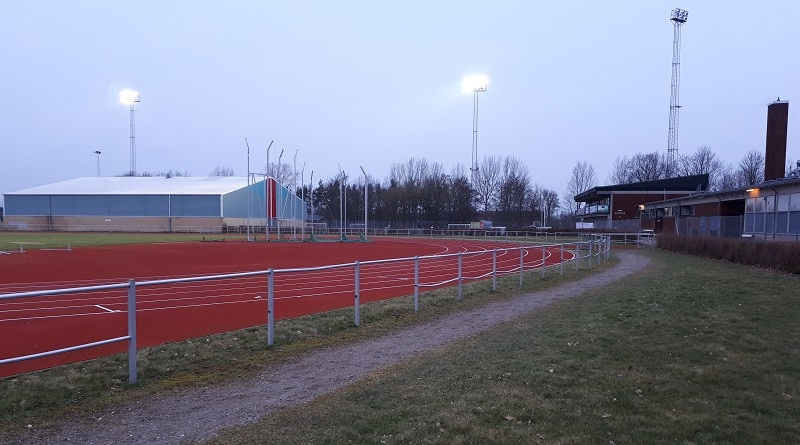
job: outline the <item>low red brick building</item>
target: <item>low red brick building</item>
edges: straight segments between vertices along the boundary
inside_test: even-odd
[[[650,181],[595,187],[575,196],[573,200],[585,204],[573,215],[578,228],[618,229],[637,232],[640,228],[640,213],[644,208],[644,204],[676,198],[686,197],[692,194],[704,192],[708,188],[709,174],[703,174]]]

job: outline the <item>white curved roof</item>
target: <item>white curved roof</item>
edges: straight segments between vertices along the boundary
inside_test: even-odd
[[[30,188],[14,192],[6,193],[4,195],[222,195],[248,186],[247,177],[182,177],[84,177]]]

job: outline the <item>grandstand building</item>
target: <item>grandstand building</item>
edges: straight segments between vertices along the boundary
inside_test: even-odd
[[[300,225],[306,218],[306,208],[297,196],[271,178],[252,183],[245,177],[83,177],[4,194],[4,225],[8,228],[23,230],[69,231],[198,232],[240,231],[245,227],[272,227],[280,221]]]
[[[594,187],[574,197],[575,202],[584,203],[574,214],[577,228],[614,229],[636,231],[640,229],[640,213],[643,204],[667,199],[687,196],[707,189],[709,181],[709,174],[704,174],[633,183],[619,184],[615,185]]]

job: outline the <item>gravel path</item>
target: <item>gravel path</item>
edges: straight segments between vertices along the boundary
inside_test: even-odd
[[[501,302],[493,302],[481,308],[452,314],[425,324],[405,328],[386,336],[319,351],[270,369],[253,378],[231,381],[199,389],[182,390],[158,395],[116,409],[94,413],[91,417],[80,419],[51,430],[26,429],[21,436],[8,439],[11,443],[44,444],[72,442],[86,444],[140,444],[145,443],[174,444],[211,438],[223,428],[246,424],[264,417],[280,407],[301,405],[321,395],[332,392],[384,367],[404,361],[436,347],[477,333],[540,308],[558,300],[577,296],[593,288],[602,286],[645,268],[650,260],[633,252],[619,252],[620,263],[607,272],[541,292],[526,294]]]

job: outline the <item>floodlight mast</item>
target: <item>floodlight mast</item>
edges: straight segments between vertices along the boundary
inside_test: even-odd
[[[140,97],[137,93],[135,97],[130,104],[130,176],[136,176],[136,150],[135,127],[135,103],[141,102]]]
[[[670,19],[673,23],[674,29],[671,88],[668,145],[668,166],[667,177],[671,177],[676,176],[678,151],[678,137],[679,115],[680,104],[679,99],[680,77],[680,58],[681,28],[688,18],[688,11],[676,8],[672,10]]]
[[[307,209],[304,192],[304,177],[305,163],[304,161],[301,171],[301,201],[303,205],[302,211],[301,216],[302,214],[301,229],[301,240],[305,241],[305,225],[307,217]]]
[[[275,140],[271,140],[266,150],[266,164],[265,187],[266,206],[265,217],[265,227],[266,239],[269,240],[269,229],[271,226],[271,196],[269,190],[270,166],[269,157],[269,153],[274,141]]]
[[[365,171],[362,166],[359,167],[364,175],[364,182],[365,180],[364,187],[364,237],[363,241],[367,241],[368,212],[368,177]]]
[[[297,216],[295,210],[296,192],[296,188],[297,168],[296,159],[299,149],[297,149],[293,159],[293,171],[292,186],[294,190],[292,191],[294,195],[292,198],[291,208],[292,216],[292,239],[296,239],[296,224],[295,217]]]
[[[100,157],[101,151],[97,150],[93,153],[96,154],[97,160],[97,177],[100,177]]]
[[[251,175],[250,164],[250,151],[249,142],[245,136],[245,141],[247,149],[247,188],[248,192],[247,205],[248,208],[247,213],[247,242],[251,241],[251,226],[252,204],[252,185],[254,181],[253,178],[255,178]]]
[[[140,94],[137,91],[129,89],[124,89],[119,94],[119,99],[120,103],[130,106],[130,167],[129,176],[135,176],[136,172],[136,153],[135,130],[135,104],[141,102]]]
[[[478,125],[479,93],[487,91],[485,86],[477,88],[473,89],[474,97],[473,127],[472,156],[472,165],[471,163],[472,181],[474,187],[477,179],[478,169]]]
[[[282,149],[279,155],[277,172],[276,175],[276,212],[275,217],[276,227],[277,239],[280,240],[280,215],[278,211],[277,204],[279,203],[283,204],[284,203],[277,199],[277,191],[281,181],[277,178],[280,176],[281,166],[281,162],[282,156],[284,152],[284,149]]]
[[[473,131],[471,168],[470,166],[472,187],[474,188],[477,180],[478,166],[478,156],[477,152],[478,148],[478,94],[486,91],[489,81],[488,77],[484,75],[470,75],[463,78],[461,86],[464,93],[473,93]]]
[[[337,164],[339,168],[340,174],[340,181],[339,185],[340,197],[340,231],[340,237],[339,242],[344,241],[344,223],[345,211],[344,207],[345,203],[344,192],[344,185],[345,173],[341,169],[341,165]]]
[[[310,189],[310,196],[311,218],[311,238],[312,242],[315,239],[314,232],[315,215],[314,206],[314,201],[313,178],[313,169],[311,172],[309,187]]]

